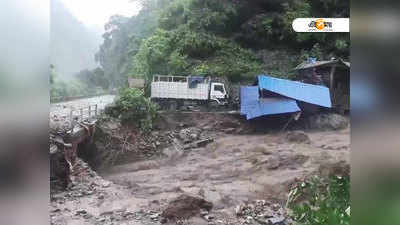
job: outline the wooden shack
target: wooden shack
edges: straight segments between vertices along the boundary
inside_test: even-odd
[[[350,63],[346,62],[341,59],[333,59],[328,61],[316,61],[310,60],[302,63],[295,68],[296,74],[296,80],[306,83],[321,85],[329,87],[331,95],[332,104],[333,108],[342,113],[349,111],[350,107]]]
[[[136,88],[143,89],[145,86],[145,80],[140,78],[135,78],[129,77],[128,79],[128,83],[130,88]]]

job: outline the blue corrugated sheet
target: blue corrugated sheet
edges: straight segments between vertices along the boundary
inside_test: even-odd
[[[316,85],[308,84],[300,82],[276,78],[264,75],[258,75],[258,85],[260,89],[264,89],[278,94],[286,97],[305,102],[325,107],[331,107],[331,102],[329,89],[327,87]]]
[[[240,93],[240,106],[241,110],[240,111],[241,115],[245,115],[253,108],[254,108],[257,103],[259,99],[259,90],[258,86],[241,86]]]
[[[300,109],[297,104],[295,100],[290,99],[286,98],[270,98],[268,99],[260,99],[253,109],[247,112],[246,117],[248,119],[250,119],[266,115],[280,114],[287,113],[291,113],[300,111]]]
[[[241,114],[246,116],[247,120],[254,118],[266,115],[280,114],[285,113],[290,113],[300,111],[300,109],[297,105],[296,101],[292,99],[286,98],[259,98],[259,86],[242,86],[241,89]]]

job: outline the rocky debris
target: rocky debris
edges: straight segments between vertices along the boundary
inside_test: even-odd
[[[162,222],[172,221],[180,219],[187,219],[191,217],[203,214],[205,216],[209,214],[207,212],[205,215],[204,211],[208,212],[212,209],[213,205],[212,203],[205,200],[203,198],[191,195],[185,193],[181,195],[175,199],[169,202],[167,208],[163,211],[161,215],[163,219]]]
[[[54,115],[52,115],[49,119],[49,129],[50,133],[56,133],[54,134],[61,133],[65,133],[71,129],[72,123],[72,122],[68,116]]]
[[[116,210],[104,212],[102,213],[98,216],[93,219],[99,223],[95,223],[97,224],[118,224],[124,221],[149,221],[151,225],[152,224],[159,224],[160,213],[153,211],[147,211],[141,210],[137,212],[132,212],[127,210],[121,209],[123,210]],[[150,222],[153,221],[153,223]]]
[[[309,117],[308,120],[308,125],[310,129],[335,130],[343,129],[349,126],[349,120],[345,117],[341,115],[332,113],[326,113],[324,114],[317,114]]]
[[[240,220],[241,224],[245,224],[258,225],[258,224],[265,225],[287,225],[291,224],[290,218],[286,215],[286,211],[278,204],[273,204],[265,200],[257,200],[248,204],[241,204],[235,207],[235,211],[236,215]]]
[[[198,140],[200,136],[201,130],[197,128],[193,127],[191,128],[186,128],[179,131],[179,137],[182,141],[185,144]]]
[[[206,138],[208,139],[204,139],[197,141],[196,141],[192,143],[184,145],[183,148],[185,150],[187,150],[195,148],[204,147],[208,144],[214,141],[212,138]]]
[[[148,133],[142,133],[133,128],[125,127],[121,126],[118,122],[106,120],[108,121],[101,121],[97,126],[97,130],[94,138],[96,147],[97,149],[95,161],[97,165],[102,166],[112,165],[129,162],[128,159],[138,160],[150,158],[150,157],[161,154],[162,149],[169,146],[174,143],[174,140],[178,133],[174,131],[155,131]]]
[[[62,192],[55,193],[51,193],[50,200],[50,211],[51,224],[65,224],[65,220],[71,219],[75,221],[80,221],[76,224],[82,224],[84,220],[86,224],[106,225],[117,224],[130,224],[129,221],[140,221],[140,224],[155,225],[160,224],[161,212],[150,210],[141,210],[137,212],[132,212],[125,209],[117,209],[103,212],[97,215],[92,214],[90,209],[91,208],[84,204],[82,208],[80,207],[75,208],[75,203],[86,202],[88,201],[101,203],[119,194],[122,189],[113,183],[105,180],[89,167],[88,164],[77,158],[77,164],[73,167],[81,172],[74,176],[71,185]]]
[[[74,166],[74,173],[72,173],[70,177],[71,181],[68,187],[66,187],[65,192],[55,193],[52,189],[51,196],[52,200],[62,201],[66,199],[74,199],[82,197],[96,194],[97,195],[104,195],[104,191],[98,190],[101,188],[105,188],[111,185],[103,185],[111,182],[103,180],[100,176],[98,176],[96,172],[91,169],[88,164],[82,161],[81,159],[77,158],[76,162]]]
[[[309,144],[311,143],[310,139],[307,134],[303,131],[290,131],[286,133],[285,138],[288,142],[302,143]]]

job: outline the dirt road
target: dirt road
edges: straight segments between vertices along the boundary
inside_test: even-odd
[[[77,109],[85,107],[88,107],[89,105],[93,105],[97,104],[99,110],[102,110],[107,104],[112,103],[115,97],[115,95],[102,95],[104,96],[99,96],[88,98],[79,99],[65,102],[55,103],[51,104],[50,109],[50,116],[56,115],[60,117],[63,116],[68,116],[71,109]]]

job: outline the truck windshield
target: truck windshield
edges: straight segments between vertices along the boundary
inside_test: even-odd
[[[215,85],[214,87],[214,91],[221,91],[219,92],[224,93],[224,89],[222,85]]]

